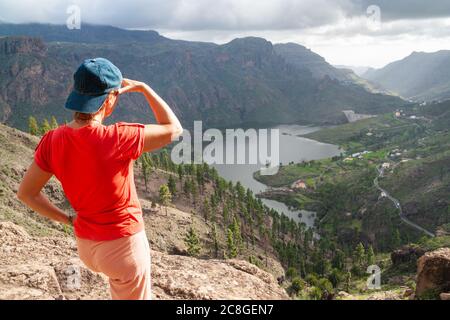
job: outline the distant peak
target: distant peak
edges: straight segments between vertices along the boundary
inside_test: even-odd
[[[249,43],[265,45],[269,44],[272,45],[271,42],[263,38],[259,37],[250,37],[252,36],[248,37],[236,38],[229,42],[228,44],[245,43]]]

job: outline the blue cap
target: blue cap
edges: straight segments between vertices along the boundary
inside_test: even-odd
[[[74,87],[65,104],[65,108],[73,111],[92,114],[100,110],[108,95],[112,91],[121,87],[123,77],[119,69],[107,59],[104,58],[86,59],[74,74]]]

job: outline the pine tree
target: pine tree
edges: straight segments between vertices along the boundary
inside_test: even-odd
[[[30,134],[35,136],[39,134],[40,132],[40,131],[36,118],[34,116],[30,116],[29,119],[28,123],[29,131]]]
[[[228,257],[230,258],[234,258],[236,257],[238,252],[237,251],[236,245],[235,245],[233,232],[231,228],[228,228],[227,231],[227,239]]]
[[[201,248],[200,243],[200,241],[196,231],[192,225],[191,225],[190,229],[189,229],[184,241],[187,246],[188,247],[187,252],[189,256],[197,256],[200,252]]]
[[[176,184],[175,180],[171,174],[168,179],[168,185],[169,191],[170,191],[172,195],[176,195],[177,190],[176,189]]]
[[[345,265],[345,255],[343,251],[339,249],[338,248],[335,252],[334,259],[333,257],[332,263],[333,267],[337,269],[342,271],[344,269]]]
[[[58,128],[59,125],[55,117],[53,116],[52,115],[50,125],[51,129],[55,129]]]
[[[354,262],[355,266],[359,272],[362,272],[364,264],[366,260],[365,248],[364,247],[362,243],[359,243],[355,249],[354,256]]]
[[[242,238],[240,225],[238,219],[235,217],[234,216],[233,223],[230,227],[233,233],[234,238],[234,242],[236,246],[238,251],[239,251],[242,246]]]
[[[351,285],[351,280],[352,276],[350,271],[347,271],[346,275],[345,276],[345,288],[346,292],[348,292],[349,294]]]
[[[395,229],[393,233],[392,242],[392,249],[397,249],[401,244],[401,238],[400,233],[398,229]]]
[[[229,211],[228,206],[226,203],[223,207],[223,221],[225,225],[228,223],[229,215]]]
[[[177,171],[180,182],[182,181],[184,174],[184,169],[183,164],[179,164],[181,165],[178,165]]]
[[[373,249],[374,248],[370,245],[367,251],[367,264],[368,266],[373,265],[374,265],[375,261],[375,255]]]
[[[44,119],[41,125],[41,126],[40,130],[41,134],[45,134],[52,129],[47,119]]]
[[[215,222],[214,224],[213,222],[212,227],[211,234],[213,243],[214,245],[214,254],[217,259],[219,252],[219,243],[217,235],[217,230]]]
[[[164,185],[161,186],[159,190],[159,198],[162,205],[165,206],[165,212],[167,216],[167,206],[171,203],[172,199],[172,196],[168,187],[165,183]]]

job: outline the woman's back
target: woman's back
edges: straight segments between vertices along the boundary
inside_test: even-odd
[[[49,132],[44,136],[36,149],[35,162],[45,171],[53,173],[61,183],[68,200],[77,213],[77,217],[74,223],[75,232],[78,237],[93,240],[111,240],[133,234],[143,229],[142,214],[134,183],[133,168],[133,161],[141,155],[144,147],[144,125],[125,123],[121,122],[110,126],[96,125],[90,125],[75,129],[67,125],[62,126]]]

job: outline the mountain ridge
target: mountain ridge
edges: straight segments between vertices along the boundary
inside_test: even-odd
[[[450,62],[450,50],[441,50],[434,52],[414,52],[402,59],[391,63],[380,69],[370,70],[365,73],[363,77],[380,85],[387,89],[397,93],[403,97],[412,100],[419,101],[445,100],[450,98],[450,77],[446,71],[446,67]]]
[[[392,110],[404,103],[400,98],[381,94],[374,94],[351,81],[344,82],[328,76],[314,76],[307,67],[303,68],[288,61],[277,52],[279,47],[264,39],[255,37],[236,39],[224,45],[174,40],[155,35],[154,41],[143,41],[148,34],[144,32],[134,36],[134,31],[122,30],[116,42],[111,42],[110,27],[83,27],[88,41],[82,43],[80,37],[73,35],[63,26],[45,26],[21,27],[15,32],[14,26],[0,24],[0,35],[19,34],[40,34],[46,47],[42,56],[32,52],[0,56],[0,120],[23,129],[29,115],[34,113],[39,119],[49,114],[54,114],[60,122],[71,116],[61,108],[72,84],[72,73],[83,59],[95,56],[105,56],[121,68],[125,76],[147,82],[166,99],[184,121],[186,127],[191,126],[193,120],[203,120],[209,126],[223,127],[250,124],[257,126],[274,125],[281,123],[308,123],[329,124],[346,122],[341,110],[353,109],[357,112],[375,114]],[[145,101],[136,95],[129,95],[121,99],[126,109],[118,108],[118,114],[130,121],[138,121],[144,117],[149,117]],[[18,37],[2,37],[0,43],[17,42]],[[97,44],[94,40],[107,32],[107,36]],[[334,70],[332,66],[325,64],[328,73]],[[35,88],[32,94],[27,92],[28,87]],[[55,30],[62,30],[61,35],[55,36]],[[17,75],[22,75],[21,83],[16,80]],[[54,41],[68,39],[73,42]],[[50,28],[51,32],[45,33]]]

